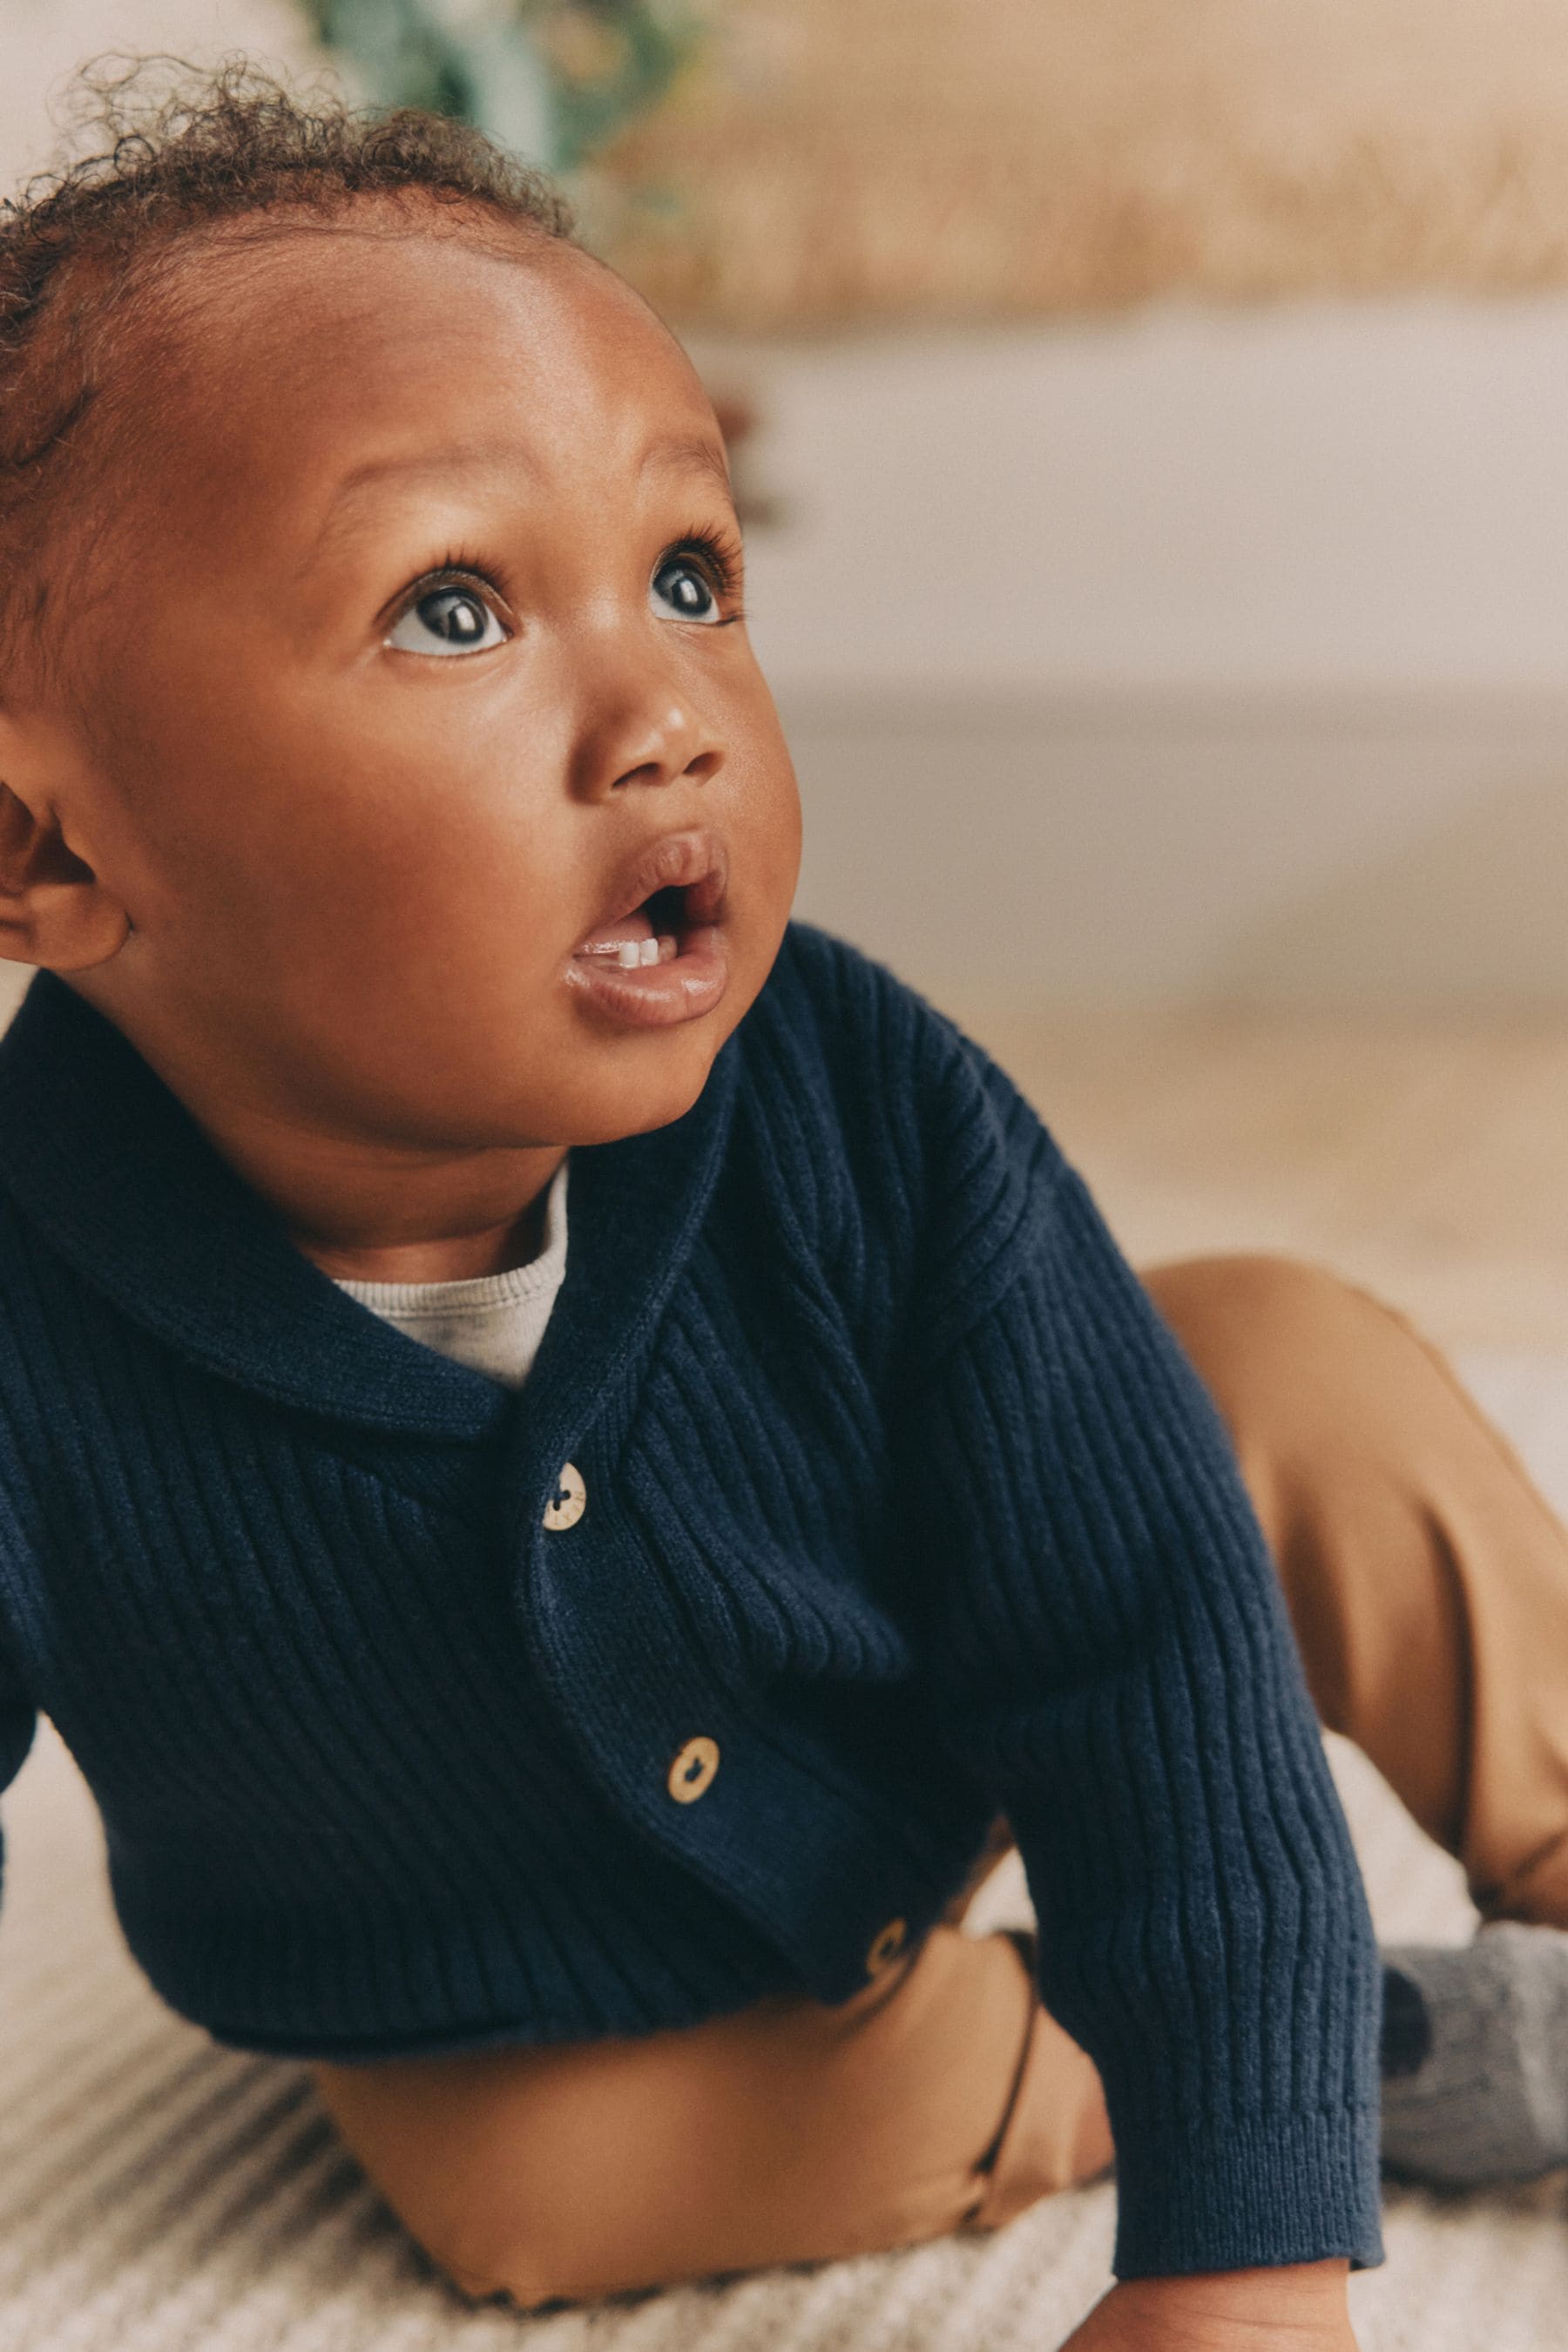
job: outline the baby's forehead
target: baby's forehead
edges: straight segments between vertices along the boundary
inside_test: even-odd
[[[605,464],[664,429],[711,430],[711,407],[689,359],[647,306],[619,278],[574,247],[507,224],[430,230],[374,220],[247,225],[195,241],[153,280],[109,370],[115,407],[130,411],[139,427],[124,443],[145,450],[160,499],[230,513],[249,490],[270,499],[280,482],[308,497],[313,475],[327,477],[382,444],[510,440],[524,462]]]
[[[662,399],[703,394],[684,352],[626,284],[574,247],[504,225],[469,234],[324,222],[217,235],[178,260],[164,299],[151,301],[144,357],[179,404],[223,422],[213,394],[308,403],[316,416],[358,415],[369,405],[424,398],[478,403],[525,391],[542,428],[571,403],[629,404],[644,385]]]

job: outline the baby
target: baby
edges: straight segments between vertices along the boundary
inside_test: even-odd
[[[1349,2346],[1346,2273],[1378,2260],[1379,1958],[1312,1707],[1362,1741],[1499,1916],[1568,1919],[1562,1682],[1568,1547],[1519,1470],[1407,1328],[1325,1276],[1252,1259],[1131,1272],[1074,1172],[1000,1069],[888,971],[789,915],[800,844],[794,774],[742,620],[741,547],[713,413],[686,357],[637,295],[573,242],[559,198],[467,130],[415,113],[373,123],[231,70],[0,225],[0,950],[39,970],[0,1048],[0,1783],[47,1712],[95,1790],[123,1931],[162,1996],[227,2043],[307,2059],[336,2124],[415,2234],[460,2288],[531,2305],[994,2228],[1041,2196],[1117,2166],[1117,2283],[1071,2339],[1077,2349]],[[966,1930],[969,1898],[1016,1840],[1039,1928]],[[1433,2040],[1414,1958],[1398,1976],[1419,2049]]]

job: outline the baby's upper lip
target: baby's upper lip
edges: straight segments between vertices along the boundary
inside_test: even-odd
[[[596,933],[629,916],[656,893],[666,888],[679,888],[687,892],[682,927],[714,923],[721,919],[728,883],[729,859],[724,838],[710,827],[692,827],[669,832],[645,845],[622,866],[601,910],[580,939],[577,951]]]

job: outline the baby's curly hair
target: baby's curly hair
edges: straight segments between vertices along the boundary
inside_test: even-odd
[[[574,224],[567,199],[547,176],[501,150],[473,127],[425,110],[356,109],[331,90],[302,90],[237,56],[207,71],[175,57],[109,57],[83,68],[68,97],[79,152],[0,205],[0,698],[9,667],[31,648],[47,667],[47,622],[55,582],[45,551],[52,551],[67,485],[85,492],[86,421],[103,402],[113,363],[115,320],[126,299],[154,293],[169,261],[198,238],[261,215],[324,217],[368,199],[394,207],[422,200],[552,238],[571,240]]]

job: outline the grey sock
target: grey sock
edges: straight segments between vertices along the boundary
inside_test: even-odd
[[[1384,1951],[1383,2156],[1389,2172],[1405,2179],[1469,2185],[1531,2179],[1568,2161],[1568,1933],[1551,1927],[1500,1922],[1483,1927],[1468,1947],[1403,1947]]]

